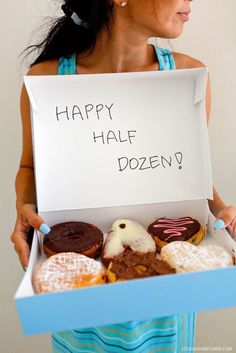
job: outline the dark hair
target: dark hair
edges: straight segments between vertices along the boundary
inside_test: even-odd
[[[40,52],[37,58],[31,64],[32,67],[33,65],[49,59],[56,59],[62,56],[64,57],[68,57],[75,53],[79,54],[88,50],[92,52],[95,46],[98,35],[103,27],[109,32],[109,26],[112,18],[113,0],[66,0],[65,4],[71,11],[76,13],[82,20],[88,23],[88,27],[77,25],[74,22],[70,17],[66,15],[56,19],[51,26],[45,38],[40,42],[38,44],[32,45],[25,49],[26,55],[30,54],[36,50]]]

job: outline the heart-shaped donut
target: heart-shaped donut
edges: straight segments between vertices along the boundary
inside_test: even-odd
[[[161,259],[169,265],[179,273],[198,271],[213,269],[217,268],[221,268],[234,265],[234,260],[232,256],[223,248],[219,246],[215,245],[200,246],[196,246],[184,241],[176,241],[164,246],[161,251]]]

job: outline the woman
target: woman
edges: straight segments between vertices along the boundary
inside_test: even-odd
[[[189,19],[191,0],[67,0],[63,6],[64,16],[56,20],[46,37],[36,48],[40,50],[40,54],[32,64],[27,75],[86,74],[149,71],[172,69],[182,69],[203,67],[203,63],[186,55],[156,48],[148,44],[148,38],[153,37],[159,37],[169,39],[178,37],[182,33],[184,25]],[[138,352],[153,352],[163,351],[171,353],[180,352],[187,346],[189,351],[194,344],[195,317],[193,313],[188,315],[178,315],[141,322],[132,322],[116,325],[86,330],[75,330],[53,335],[53,352]],[[21,108],[23,132],[23,148],[19,171],[16,178],[17,210],[17,218],[15,228],[11,237],[23,268],[27,267],[30,249],[28,244],[30,239],[29,233],[32,227],[40,230],[46,234],[50,229],[36,212],[36,204],[29,101],[24,85],[21,96]],[[232,235],[236,235],[236,208],[232,206],[226,206],[214,188],[214,200],[209,202],[210,209],[218,219],[215,228],[227,227]],[[207,122],[210,114],[210,85],[208,80],[206,96],[206,102]]]

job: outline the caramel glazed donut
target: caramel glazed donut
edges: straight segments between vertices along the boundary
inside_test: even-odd
[[[82,222],[65,222],[52,226],[51,230],[48,234],[44,236],[43,243],[43,249],[46,256],[49,257],[57,253],[68,252],[73,252],[85,255],[86,256],[94,258],[100,254],[103,244],[103,232],[94,225],[88,223]]]
[[[176,241],[186,241],[195,245],[197,245],[202,241],[205,236],[205,232],[204,229],[197,220],[190,217],[183,217],[178,219],[162,218],[158,219],[148,226],[148,233],[151,234],[156,243],[157,249],[160,253],[161,248],[171,242]]]
[[[141,278],[153,276],[170,274],[177,272],[165,262],[157,258],[154,252],[144,253],[138,252],[127,249],[127,250],[119,255],[115,256],[108,266],[108,273],[107,271],[108,282],[124,281],[125,280]]]

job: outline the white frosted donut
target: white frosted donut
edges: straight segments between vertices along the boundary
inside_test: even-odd
[[[167,263],[179,273],[206,270],[225,267],[234,265],[233,257],[223,248],[219,246],[215,245],[201,246],[198,247],[187,242],[183,241],[176,241],[164,246],[161,251],[161,259]]]
[[[155,242],[152,238],[150,234],[138,223],[134,221],[126,219],[117,219],[112,225],[107,238],[103,251],[103,261],[110,259],[122,253],[127,247],[134,251],[139,252],[145,253],[152,252],[156,252],[156,247]]]
[[[46,293],[71,289],[76,288],[101,284],[105,283],[105,272],[101,263],[91,258],[89,258],[83,255],[71,252],[67,252],[65,253],[60,253],[52,256],[44,261],[35,271],[33,275],[33,285],[36,293]]]

